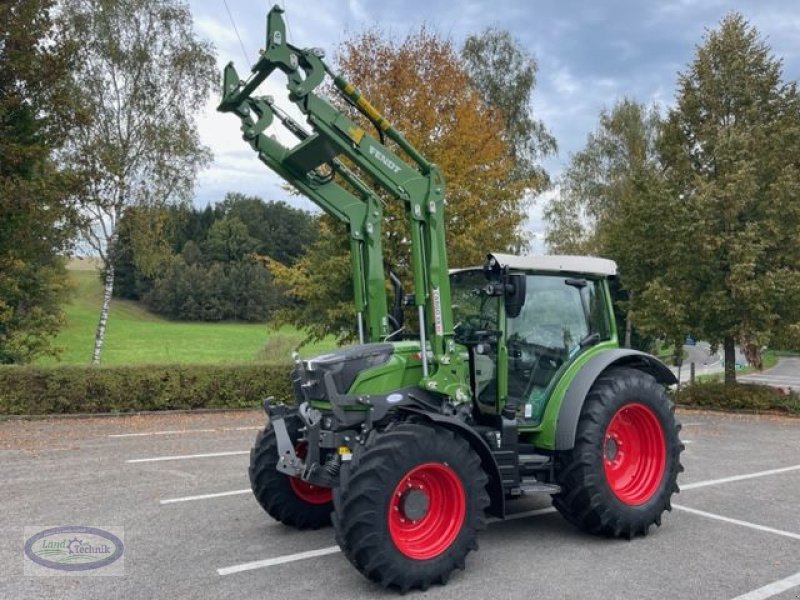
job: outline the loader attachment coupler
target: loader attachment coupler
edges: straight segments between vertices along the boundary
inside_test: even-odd
[[[225,68],[223,98],[217,110],[234,113],[241,119],[243,135],[266,165],[333,217],[345,223],[349,229],[356,315],[360,341],[377,342],[392,333],[386,298],[381,239],[382,201],[374,189],[376,185],[384,191],[383,197],[402,203],[410,230],[413,295],[418,314],[424,389],[447,395],[459,403],[471,400],[467,360],[455,346],[445,241],[443,205],[445,183],[441,173],[345,78],[334,73],[324,62],[321,50],[298,48],[287,42],[282,8],[276,6],[268,13],[266,45],[247,80],[242,81],[231,63]],[[271,98],[253,95],[260,85],[277,70],[286,75],[288,98],[308,120],[309,132],[281,110]],[[336,91],[375,127],[375,135],[360,126],[315,91],[330,74]],[[286,147],[267,131],[276,118],[299,140],[293,147]],[[345,167],[343,157],[356,166],[356,171]],[[392,148],[383,143],[391,139]]]

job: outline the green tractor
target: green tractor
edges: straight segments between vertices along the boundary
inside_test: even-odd
[[[649,354],[619,347],[609,284],[617,275],[615,262],[595,257],[549,256],[521,257],[488,252],[484,265],[450,271],[446,256],[443,176],[350,83],[331,71],[319,49],[301,49],[288,43],[281,9],[276,6],[268,13],[266,46],[247,80],[242,81],[231,63],[225,68],[221,111],[238,115],[243,135],[266,165],[329,214],[345,223],[349,233],[358,344],[306,360],[295,359],[293,408],[265,400],[268,422],[252,448],[249,473],[255,498],[270,516],[294,528],[318,528],[333,522],[338,543],[351,563],[369,579],[403,591],[446,582],[454,568],[463,569],[487,514],[503,519],[510,500],[528,494],[546,494],[566,520],[589,533],[630,539],[659,524],[677,486],[682,446],[666,386],[677,383],[670,369]],[[405,294],[396,275],[388,273],[395,295],[389,309],[381,243],[383,201],[402,202],[408,222],[414,292]],[[276,70],[286,75],[289,98],[304,116],[305,126],[278,107],[272,98],[253,93]],[[314,91],[330,75],[335,91],[374,126],[374,135]],[[276,120],[299,140],[290,148],[266,132]],[[416,307],[413,327],[404,325],[404,307]]]

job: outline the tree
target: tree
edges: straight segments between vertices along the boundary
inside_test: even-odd
[[[93,363],[99,363],[114,284],[115,247],[118,223],[128,208],[139,206],[159,206],[190,197],[196,172],[210,160],[210,151],[199,143],[194,115],[204,103],[216,77],[214,56],[211,45],[194,35],[189,7],[178,0],[75,0],[64,5],[63,21],[71,36],[82,41],[82,59],[74,70],[81,104],[89,108],[91,117],[73,136],[66,159],[86,173],[90,183],[80,201],[87,221],[83,235],[103,261],[104,291],[92,358]]]
[[[69,71],[78,45],[55,28],[52,16],[53,2],[46,0],[11,0],[0,4],[0,104],[0,363],[28,362],[40,354],[54,354],[51,339],[63,322],[61,303],[68,287],[62,254],[67,251],[74,231],[75,214],[69,201],[70,194],[77,191],[79,182],[73,173],[59,168],[52,156],[64,143],[82,115],[74,102]]]
[[[493,106],[502,114],[504,137],[509,146],[516,166],[510,176],[516,179],[522,178],[532,182],[531,194],[543,193],[549,186],[549,176],[540,163],[541,159],[557,151],[557,142],[542,121],[535,118],[532,111],[531,96],[536,83],[537,63],[534,57],[507,31],[489,27],[479,34],[468,35],[461,50],[461,56],[473,85],[479,90],[486,105]]]
[[[252,253],[257,242],[248,233],[247,226],[237,217],[226,217],[215,221],[209,230],[206,243],[207,253],[211,260],[222,262],[230,262],[240,259],[246,255]]]
[[[526,240],[521,225],[525,216],[526,192],[541,185],[539,174],[529,172],[518,178],[512,177],[518,165],[511,142],[503,133],[506,127],[505,116],[499,108],[486,103],[481,92],[473,83],[464,61],[459,57],[450,41],[423,28],[396,42],[375,30],[364,32],[343,43],[337,55],[338,71],[356,86],[420,152],[438,165],[446,178],[445,213],[448,220],[448,258],[451,266],[480,264],[487,251],[515,251],[525,246]],[[285,287],[294,302],[280,313],[281,320],[309,329],[313,338],[330,333],[346,339],[354,331],[345,230],[325,216],[319,241],[296,264],[293,271],[272,267],[277,282]],[[410,274],[409,258],[410,244],[402,202],[387,198],[382,227],[384,254],[391,269],[407,282]],[[360,118],[344,101],[338,106],[355,118]],[[340,318],[346,304],[349,320]],[[365,130],[372,130],[372,126],[362,121]]]
[[[735,383],[735,343],[739,343],[755,363],[760,364],[760,350],[779,334],[795,343],[800,339],[800,183],[800,99],[796,82],[783,81],[782,64],[759,34],[739,13],[732,13],[723,18],[717,30],[708,31],[691,64],[679,75],[677,101],[666,120],[660,150],[668,185],[665,206],[672,210],[664,224],[680,235],[669,254],[685,258],[654,281],[644,300],[661,307],[677,299],[695,334],[724,347],[726,384]]]
[[[254,241],[253,251],[262,256],[268,256],[286,265],[292,265],[316,239],[317,233],[316,219],[306,211],[289,206],[286,202],[280,201],[266,202],[260,198],[237,193],[227,193],[222,203],[217,205],[216,212],[226,217],[236,217],[246,225],[248,234]]]
[[[610,110],[602,110],[596,131],[589,135],[585,147],[571,157],[569,165],[561,179],[558,194],[545,209],[544,216],[548,225],[546,239],[549,248],[557,253],[602,255],[614,258],[620,266],[622,284],[629,300],[616,307],[625,314],[624,344],[630,348],[634,336],[632,307],[636,298],[662,266],[660,246],[664,231],[657,215],[649,214],[658,203],[653,201],[654,191],[658,189],[661,173],[656,146],[660,123],[658,111],[628,99],[622,99]],[[639,342],[647,344],[648,340],[638,333]]]

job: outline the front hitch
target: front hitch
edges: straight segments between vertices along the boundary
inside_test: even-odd
[[[334,483],[326,470],[320,467],[320,431],[322,419],[321,413],[304,402],[295,410],[290,409],[283,405],[272,405],[269,399],[265,399],[264,406],[275,433],[278,456],[276,470],[289,476],[294,477],[316,484],[330,487]],[[295,444],[289,435],[285,420],[288,415],[296,414],[303,422],[302,432],[306,447],[303,459],[297,454]]]

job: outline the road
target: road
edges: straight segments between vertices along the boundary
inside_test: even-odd
[[[745,383],[756,383],[786,389],[791,389],[795,391],[800,391],[800,357],[781,357],[775,366],[762,372],[757,372],[737,377],[737,381]]]
[[[331,528],[301,532],[277,524],[260,509],[247,487],[247,451],[264,418],[260,410],[217,414],[0,422],[0,598],[98,598],[211,600],[215,598],[333,600],[399,597],[364,579],[338,551]],[[480,550],[469,555],[464,572],[455,572],[448,585],[405,596],[438,600],[552,598],[729,600],[749,593],[749,598],[797,599],[800,587],[800,420],[773,416],[707,414],[678,410],[686,449],[681,458],[687,470],[678,477],[682,492],[672,500],[674,509],[648,537],[621,542],[582,534],[549,508],[548,498],[530,497],[513,501],[511,521],[492,523],[480,536]],[[117,576],[26,576],[23,550],[26,528],[46,528],[64,525],[80,525],[119,530],[124,539],[124,573]]]

